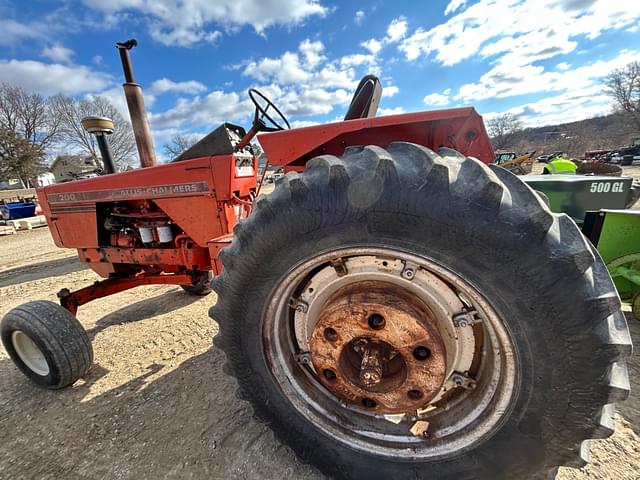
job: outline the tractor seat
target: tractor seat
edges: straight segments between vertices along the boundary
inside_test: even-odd
[[[359,119],[375,117],[382,93],[382,87],[378,78],[374,75],[365,75],[362,79],[357,87],[344,119],[345,120]]]

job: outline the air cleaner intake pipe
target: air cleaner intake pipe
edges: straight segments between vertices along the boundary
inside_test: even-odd
[[[115,44],[119,51],[125,78],[125,82],[123,86],[139,155],[140,159],[141,167],[150,167],[156,165],[156,159],[155,152],[142,92],[141,86],[135,82],[129,51],[138,44],[135,39],[131,39],[124,42],[119,42]]]
[[[87,132],[95,136],[100,151],[105,174],[109,174],[116,173],[117,171],[110,146],[107,136],[112,134],[114,131],[114,126],[113,122],[109,117],[89,116],[81,119],[81,125]]]

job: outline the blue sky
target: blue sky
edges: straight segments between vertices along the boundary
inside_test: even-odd
[[[252,111],[245,92],[250,86],[263,90],[288,115],[294,126],[336,120],[344,114],[357,81],[366,73],[376,73],[386,87],[379,115],[471,105],[486,117],[507,111],[520,115],[525,124],[540,125],[590,117],[612,111],[610,99],[602,93],[602,79],[612,70],[640,58],[640,9],[630,0],[490,0],[334,2],[326,0],[148,0],[18,1],[0,0],[0,80],[48,95],[59,92],[78,97],[104,95],[126,113],[121,87],[122,75],[114,42],[134,37],[140,42],[133,55],[137,79],[144,87],[157,149],[177,133],[205,133],[225,119],[247,125]]]

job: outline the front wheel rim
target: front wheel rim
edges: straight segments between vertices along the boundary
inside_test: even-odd
[[[491,305],[469,282],[431,260],[394,249],[353,247],[321,254],[292,268],[278,284],[265,311],[261,327],[264,354],[272,377],[287,400],[299,414],[336,441],[357,450],[400,459],[438,459],[470,448],[494,434],[509,416],[520,381],[516,351],[506,326]],[[409,352],[415,352],[416,343],[408,350],[400,337],[379,333],[386,329],[393,330],[400,324],[390,317],[412,310],[388,298],[376,305],[381,308],[386,304],[398,305],[400,313],[385,311],[391,320],[389,325],[377,318],[371,323],[376,304],[370,302],[369,293],[379,287],[422,307],[404,319],[403,324],[414,323],[413,330],[427,343],[417,345],[429,349],[427,374],[432,370],[431,385],[415,385],[426,378],[410,374],[414,364],[423,360],[419,355],[411,358]],[[378,369],[373,381],[369,377],[356,375],[360,358],[350,353],[352,373],[346,372],[343,353],[328,354],[333,343],[340,352],[372,344],[377,345],[378,357],[388,362],[404,363],[404,367],[391,368],[388,364]],[[344,332],[337,332],[345,322],[336,322],[332,315],[344,315],[345,305],[355,305],[354,322],[360,322],[352,338]],[[368,292],[360,304],[352,290]],[[390,405],[380,401],[390,392],[396,395]],[[363,334],[367,328],[363,315],[369,318],[370,334]],[[397,407],[400,397],[404,408]],[[385,383],[385,371],[390,372]]]
[[[41,376],[46,376],[49,374],[50,370],[48,363],[43,353],[33,340],[25,333],[20,330],[14,330],[11,335],[11,340],[13,348],[22,363],[35,373]]]

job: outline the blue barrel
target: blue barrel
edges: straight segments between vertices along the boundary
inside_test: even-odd
[[[35,215],[36,204],[32,201],[28,200],[23,201],[0,204],[0,212],[5,220],[13,220],[22,218],[31,217]]]

